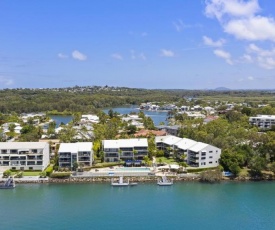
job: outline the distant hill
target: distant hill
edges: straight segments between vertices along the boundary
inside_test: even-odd
[[[231,91],[231,89],[224,87],[217,87],[219,88],[215,88],[214,91]]]

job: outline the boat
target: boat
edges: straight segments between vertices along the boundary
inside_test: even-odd
[[[15,188],[15,183],[12,177],[10,177],[3,183],[5,184],[0,184],[0,189],[11,189]]]
[[[157,184],[160,186],[169,186],[173,185],[173,180],[166,179],[168,178],[166,176],[162,176],[162,178],[158,180]]]
[[[123,176],[120,176],[118,181],[114,182],[112,177],[112,180],[111,185],[117,187],[129,186],[133,186],[137,185],[137,183],[133,183],[135,182],[131,183],[130,183],[128,178],[127,182],[124,182],[123,180]]]

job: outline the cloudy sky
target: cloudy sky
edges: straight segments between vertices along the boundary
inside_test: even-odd
[[[140,0],[136,1],[122,0],[83,0],[79,1],[57,0],[40,1],[36,0],[1,0],[0,5],[0,88],[14,88],[21,87],[36,88],[99,85],[119,86],[147,88],[210,89],[223,86],[234,89],[254,89],[275,88],[275,1],[271,0],[171,0],[167,1],[153,0]]]

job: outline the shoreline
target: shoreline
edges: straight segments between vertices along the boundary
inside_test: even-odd
[[[56,178],[49,178],[46,180],[43,178],[32,180],[17,179],[15,180],[16,184],[79,184],[84,183],[82,184],[93,183],[111,183],[112,178],[108,177],[71,177],[69,178],[58,179]],[[206,182],[200,181],[200,177],[189,178],[185,177],[169,177],[172,178],[174,182],[184,183],[185,182],[196,182],[214,184],[222,182],[252,182],[271,181],[275,181],[275,178],[249,178],[251,177],[229,178],[223,177],[220,181],[212,182]],[[155,176],[145,177],[147,176],[141,177],[127,177],[126,175],[125,179],[129,178],[130,182],[135,182],[143,184],[152,183],[156,183],[159,177]],[[115,178],[117,177],[112,177]]]

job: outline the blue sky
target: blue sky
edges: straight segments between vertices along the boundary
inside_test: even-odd
[[[46,1],[30,0],[26,1],[18,0],[1,0],[0,5],[0,88],[46,88],[74,86],[99,85],[119,86],[145,88],[210,89],[222,86],[234,89],[254,89],[275,88],[275,1],[265,0],[172,0],[167,1],[151,0],[139,0],[135,1],[123,0],[83,0],[79,1],[51,0]]]

